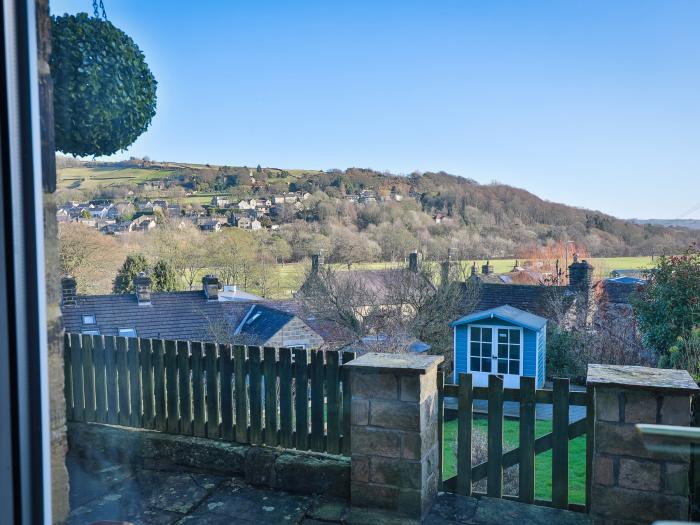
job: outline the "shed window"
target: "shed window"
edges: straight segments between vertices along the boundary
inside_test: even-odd
[[[477,372],[520,375],[520,360],[522,343],[520,329],[516,328],[470,326],[469,368],[471,372]]]
[[[122,337],[136,337],[136,330],[133,328],[119,328],[118,331],[118,335]]]
[[[94,314],[87,314],[89,315],[84,315],[82,316],[82,320],[83,324],[87,325],[91,325],[96,324],[96,318]]]

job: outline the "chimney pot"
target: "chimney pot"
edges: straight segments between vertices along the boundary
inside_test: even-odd
[[[418,272],[418,254],[415,250],[409,254],[409,270],[416,273]]]
[[[70,275],[66,275],[61,279],[62,295],[62,305],[67,306],[76,304],[77,288],[77,282],[75,278]]]
[[[486,275],[494,273],[494,267],[491,265],[489,259],[488,261],[487,259],[486,264],[482,265],[482,274]]]
[[[203,288],[204,293],[208,300],[213,301],[218,301],[219,281],[218,276],[212,275],[207,275],[202,278]]]
[[[139,305],[151,305],[151,280],[149,276],[144,272],[140,272],[133,280],[134,287],[137,299]]]
[[[313,254],[311,257],[311,269],[312,273],[316,274],[319,270],[321,265],[322,265],[322,258],[321,254]]]

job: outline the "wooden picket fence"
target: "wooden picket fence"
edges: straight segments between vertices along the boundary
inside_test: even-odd
[[[93,422],[156,430],[168,433],[347,455],[349,451],[350,406],[349,381],[341,364],[354,358],[354,353],[250,346],[233,346],[224,344],[77,334],[65,334],[65,392],[68,421]]]
[[[571,510],[586,511],[590,499],[593,422],[593,404],[588,391],[570,391],[568,379],[553,379],[553,390],[536,390],[534,377],[520,377],[520,389],[504,389],[503,380],[499,375],[489,375],[488,387],[473,387],[471,374],[459,374],[457,385],[445,384],[441,371],[438,375],[439,403],[439,441],[443,443],[444,407],[444,396],[458,398],[457,465],[457,475],[443,481],[443,490],[468,496],[476,494],[472,485],[486,478],[486,495],[490,497],[512,499],[531,504],[536,504]],[[586,456],[586,505],[569,503],[569,441],[586,433],[587,437]],[[473,400],[487,400],[487,461],[472,466],[472,451]],[[535,456],[552,449],[552,501],[535,499]],[[519,402],[519,447],[503,452],[503,405],[505,401]],[[551,404],[553,409],[552,432],[536,438],[535,421],[537,403]],[[503,470],[519,464],[518,496],[503,495]],[[569,409],[571,405],[587,406],[586,417],[569,424]],[[442,466],[442,452],[441,447],[439,459]]]

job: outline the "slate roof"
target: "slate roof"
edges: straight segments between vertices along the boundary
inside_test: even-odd
[[[150,305],[139,305],[135,294],[85,295],[77,296],[75,305],[62,306],[63,322],[67,332],[79,333],[83,330],[99,329],[101,335],[118,335],[118,329],[134,328],[138,337],[199,341],[216,341],[216,335],[224,331],[232,335],[244,320],[249,322],[240,327],[239,334],[244,336],[246,344],[263,344],[279,331],[284,325],[297,316],[329,343],[336,334],[333,329],[305,317],[301,307],[296,301],[208,301],[202,290],[178,292],[152,292]],[[83,323],[83,315],[95,315],[95,324],[89,325]]]
[[[557,294],[568,294],[566,287],[556,286],[482,283],[478,287],[477,303],[473,309],[475,311],[489,310],[504,305],[509,305],[548,319],[552,314],[551,310],[552,300]],[[463,286],[472,286],[471,282]],[[469,296],[468,292],[464,295]]]
[[[537,331],[547,325],[547,319],[514,307],[509,305],[504,305],[487,310],[474,312],[455,321],[449,324],[453,326],[475,322],[494,317],[504,321],[510,322],[522,327]]]

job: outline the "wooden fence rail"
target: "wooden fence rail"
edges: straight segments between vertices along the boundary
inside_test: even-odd
[[[439,395],[439,430],[444,425],[444,397],[455,397],[458,401],[456,476],[443,481],[443,490],[465,495],[473,495],[473,484],[486,479],[486,495],[498,498],[516,499],[525,503],[546,505],[564,509],[585,510],[585,506],[568,503],[569,485],[569,440],[586,434],[589,440],[592,417],[592,405],[587,392],[570,392],[568,379],[554,379],[553,390],[536,390],[534,377],[520,377],[520,389],[504,389],[502,377],[490,374],[488,387],[473,387],[471,374],[459,374],[458,385],[443,384],[442,372],[438,374]],[[472,465],[473,400],[484,400],[488,401],[487,420],[487,460],[477,465]],[[552,449],[552,501],[535,500],[535,456]],[[519,402],[519,447],[503,452],[503,405],[504,401]],[[552,404],[552,432],[536,438],[535,425],[537,403]],[[503,470],[519,464],[518,495],[514,497],[503,494]],[[571,405],[587,406],[586,418],[569,423],[569,409]],[[588,502],[591,470],[589,453],[587,453],[586,470],[586,499]]]
[[[154,339],[76,334],[65,334],[65,391],[68,421],[105,423],[222,440],[349,455],[350,406],[349,385],[345,371],[340,365],[354,358],[354,353],[266,347],[246,346]]]

